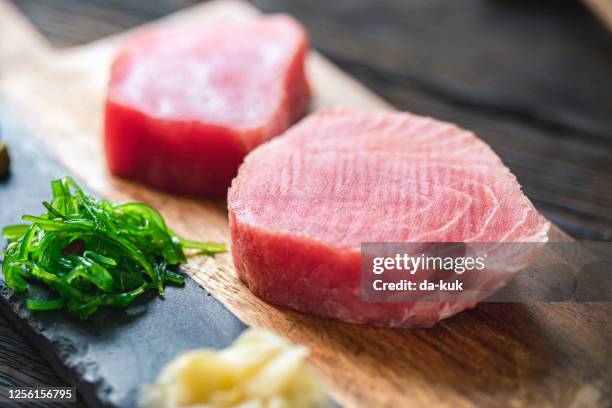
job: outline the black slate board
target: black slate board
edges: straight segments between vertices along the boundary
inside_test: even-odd
[[[189,277],[184,288],[168,288],[165,300],[153,296],[128,309],[106,309],[85,322],[61,312],[29,312],[23,305],[24,296],[12,294],[0,278],[0,310],[13,325],[29,339],[65,381],[77,387],[82,397],[90,407],[106,407],[131,408],[136,406],[137,391],[141,384],[153,381],[161,367],[178,353],[189,349],[205,347],[221,348],[226,346],[247,327]],[[50,195],[49,181],[66,175],[66,171],[28,137],[27,131],[13,120],[5,107],[1,107],[2,138],[8,142],[12,161],[10,178],[0,181],[0,226],[17,223],[22,214],[38,214],[42,212],[40,203]]]

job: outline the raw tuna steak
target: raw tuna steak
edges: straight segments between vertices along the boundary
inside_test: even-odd
[[[106,108],[105,129],[105,143],[108,165],[112,174],[141,181],[158,188],[181,193],[225,198],[230,183],[245,155],[259,144],[284,131],[305,113],[309,98],[309,91],[304,72],[304,59],[307,48],[306,34],[297,22],[286,16],[271,16],[251,23],[231,24],[201,28],[188,27],[151,31],[137,36],[123,46],[112,65]]]
[[[255,294],[272,303],[322,317],[389,327],[408,327],[429,326],[477,303],[476,299],[438,302],[362,302],[360,295],[360,247],[363,242],[546,242],[549,223],[539,215],[525,196],[515,178],[490,148],[473,134],[454,125],[405,113],[372,112],[348,110],[334,110],[310,116],[279,137],[253,151],[245,160],[231,186],[228,201],[233,257],[239,276]],[[505,284],[513,274],[491,274],[476,285],[483,297]]]

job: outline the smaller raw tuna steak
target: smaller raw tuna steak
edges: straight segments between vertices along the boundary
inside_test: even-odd
[[[154,30],[137,35],[122,46],[112,65],[105,111],[105,147],[109,169],[115,175],[143,182],[160,189],[186,194],[223,198],[245,155],[261,143],[281,133],[299,119],[306,111],[309,99],[309,90],[304,71],[304,62],[308,38],[302,27],[289,16],[277,15],[246,23],[231,23],[206,27],[179,27]]]
[[[523,194],[516,179],[492,150],[472,133],[451,124],[406,113],[370,112],[355,110],[334,110],[311,115],[279,137],[261,146],[248,155],[230,189],[228,203],[233,258],[239,276],[255,294],[272,303],[322,317],[389,327],[411,327],[428,326],[474,305],[507,283],[519,269],[528,265],[537,253],[540,243],[546,242],[549,225]],[[363,302],[361,298],[361,246],[362,242],[431,242],[490,243],[492,249],[504,243],[537,243],[499,268],[478,274],[470,291],[444,301]]]

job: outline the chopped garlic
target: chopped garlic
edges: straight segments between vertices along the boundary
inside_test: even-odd
[[[181,407],[200,408],[297,408],[329,407],[329,402],[323,388],[316,375],[306,361],[308,351],[307,347],[293,345],[288,341],[268,331],[251,329],[242,334],[230,347],[219,351],[211,349],[194,350],[182,354],[163,368],[155,384],[143,386],[139,405],[144,408],[177,408]]]

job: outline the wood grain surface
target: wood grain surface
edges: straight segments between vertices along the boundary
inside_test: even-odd
[[[226,255],[216,259],[194,258],[188,265],[189,273],[248,324],[272,329],[313,349],[312,361],[324,375],[334,396],[346,406],[368,407],[509,405],[522,406],[605,406],[611,404],[610,342],[612,335],[609,319],[611,304],[542,303],[485,304],[442,323],[432,330],[384,330],[323,321],[269,306],[252,295],[236,278],[230,257]],[[33,133],[42,136],[41,141],[74,173],[91,188],[113,200],[141,200],[158,207],[176,231],[190,238],[229,241],[225,204],[173,197],[107,175],[101,147],[101,109],[109,63],[120,37],[106,39],[87,45],[56,52],[47,45],[4,4],[0,2],[0,39],[7,30],[22,30],[20,47],[0,47],[1,88],[3,95],[27,122]],[[478,113],[470,115],[463,113],[464,126],[484,128],[487,141],[496,140],[496,150],[516,155],[515,162],[519,163],[530,155],[557,149],[576,149],[575,145],[535,137],[540,131],[531,126]],[[388,104],[314,53],[307,66],[315,89],[315,107],[346,105],[389,109]],[[219,19],[248,19],[257,16],[255,9],[238,2],[212,3],[174,15],[164,23],[197,21],[201,24]],[[450,109],[447,102],[421,96],[419,108],[442,112],[441,118],[452,119],[462,108]],[[587,113],[583,115],[584,132],[599,139],[606,139],[597,133],[600,125],[605,127],[607,118]],[[592,181],[605,198],[577,204],[592,207],[606,204],[605,176]],[[605,160],[609,153],[593,147],[589,157]],[[523,148],[520,152],[503,138],[519,138]],[[555,228],[552,237],[561,241],[569,238]],[[548,107],[558,113],[564,111],[562,107]],[[570,125],[564,124],[562,132],[569,132]],[[386,78],[373,80],[379,86]],[[547,181],[542,174],[530,175]],[[400,98],[414,98],[417,92]]]
[[[267,12],[288,12],[304,23],[310,32],[313,45],[337,65],[398,108],[454,122],[474,131],[492,146],[517,177],[536,207],[574,237],[612,241],[612,62],[612,36],[580,2],[575,0],[452,0],[336,0],[252,0],[257,7]],[[15,0],[18,6],[57,47],[75,46],[111,35],[194,3],[199,0],[126,0],[119,2],[104,0]],[[17,48],[24,50],[19,41],[9,41]]]
[[[51,369],[48,365],[31,346],[24,342],[23,338],[15,332],[6,320],[4,316],[0,315],[0,342],[2,345],[2,353],[0,353],[0,386],[7,387],[65,387],[66,385]],[[59,403],[28,403],[28,407],[37,408],[58,408],[62,407],[79,408],[85,407],[80,401],[78,402],[65,404]],[[16,407],[22,406],[25,404],[10,404]]]

